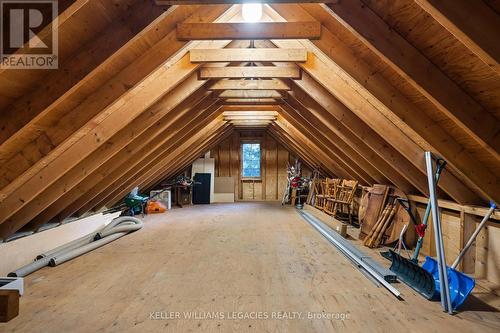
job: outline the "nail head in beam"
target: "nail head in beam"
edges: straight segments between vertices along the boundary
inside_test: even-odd
[[[307,49],[273,48],[263,48],[257,49],[239,48],[233,48],[231,49],[194,49],[190,51],[190,61],[194,63],[227,62],[303,62],[307,61]]]
[[[287,84],[282,81],[278,79],[273,79],[269,80],[220,80],[216,82],[207,89],[211,90],[290,90],[290,88]]]
[[[255,40],[278,39],[319,39],[321,34],[321,23],[316,21],[311,22],[268,22],[246,23],[179,23],[176,30],[177,39],[182,41],[197,40]]]
[[[299,67],[294,65],[292,66],[277,67],[275,66],[263,66],[241,67],[204,67],[199,70],[199,79],[211,79],[234,78],[280,78],[301,79],[301,72]]]

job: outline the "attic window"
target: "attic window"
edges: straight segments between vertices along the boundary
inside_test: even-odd
[[[261,178],[261,154],[260,143],[242,143],[242,178]]]

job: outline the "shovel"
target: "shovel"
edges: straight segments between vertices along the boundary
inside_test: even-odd
[[[448,275],[451,303],[453,310],[455,310],[460,307],[473,289],[475,285],[475,280],[467,275],[456,270],[456,268],[463,258],[465,254],[473,244],[479,233],[486,224],[489,218],[496,208],[496,204],[491,201],[489,210],[468,241],[451,266],[451,267],[446,266]],[[440,291],[440,284],[437,263],[435,259],[427,256],[422,268],[433,276],[435,283],[435,291],[433,298],[439,299]]]
[[[440,300],[441,284],[440,285],[438,263],[434,258],[427,256],[422,268],[414,262],[403,257],[390,249],[390,253],[392,260],[392,264],[390,270],[396,273],[399,279],[408,285],[427,299],[432,300]],[[495,203],[491,203],[490,209],[455,260],[451,267],[447,266],[447,271],[452,309],[455,310],[460,307],[473,289],[475,285],[475,280],[463,273],[456,270],[456,268],[463,258],[465,254],[473,244],[479,233],[486,223],[496,207]]]

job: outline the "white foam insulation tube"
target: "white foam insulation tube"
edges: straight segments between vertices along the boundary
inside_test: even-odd
[[[142,221],[134,217],[124,216],[113,219],[108,225],[104,226],[89,234],[48,251],[37,256],[35,261],[20,268],[8,274],[9,277],[24,277],[34,272],[43,267],[49,265],[53,267],[98,248],[115,240],[131,232],[141,229],[143,225]]]

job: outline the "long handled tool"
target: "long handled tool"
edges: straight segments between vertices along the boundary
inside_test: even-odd
[[[463,273],[456,270],[456,268],[463,258],[463,257],[473,244],[479,233],[486,224],[489,218],[496,208],[496,204],[492,202],[489,210],[466,244],[451,266],[446,268],[449,282],[449,290],[452,309],[455,310],[463,304],[463,303],[475,286],[475,280]],[[435,281],[438,277],[438,265],[435,259],[431,257],[427,257],[422,267],[431,274],[432,274]]]
[[[445,255],[439,211],[437,195],[436,183],[433,170],[432,159],[432,153],[427,151],[425,154],[430,201],[434,232],[437,257],[437,265],[439,280],[434,279],[436,283],[436,287],[438,287],[440,292],[440,299],[443,310],[448,312],[451,315],[453,312],[449,290],[449,285],[448,274],[446,266],[446,259]]]
[[[431,202],[429,199],[426,209],[422,222],[422,223],[415,225],[416,231],[419,237],[418,238],[416,246],[412,257],[412,261],[418,265],[418,258],[423,242],[423,240],[427,226],[431,210]],[[436,167],[435,180],[436,186],[439,181],[441,173],[446,166],[447,162],[438,158]]]
[[[415,225],[416,230],[419,237],[412,259],[407,259],[390,249],[388,253],[382,253],[383,256],[391,260],[390,270],[394,272],[398,277],[402,281],[426,298],[430,300],[436,298],[435,292],[436,288],[436,284],[433,275],[418,265],[418,255],[422,244],[431,210],[432,203],[430,199],[425,214],[422,223]],[[438,182],[442,171],[445,167],[447,162],[438,158],[434,178],[436,184]],[[411,217],[412,215],[408,204],[408,209],[407,210]],[[401,205],[406,208],[405,203],[400,202]],[[431,175],[432,173],[432,159],[431,161]],[[412,218],[414,223],[416,222],[414,218]]]
[[[486,224],[494,211],[496,207],[496,205],[494,202],[490,202],[490,208],[487,213],[482,220],[462,250],[459,254],[454,262],[451,267],[452,269],[456,268],[463,258],[465,254],[473,244],[479,233]]]

